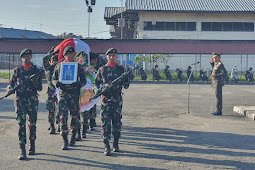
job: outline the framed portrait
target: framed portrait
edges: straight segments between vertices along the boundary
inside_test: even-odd
[[[64,84],[71,84],[75,82],[77,82],[77,76],[78,66],[78,62],[61,62],[60,72],[59,81]]]

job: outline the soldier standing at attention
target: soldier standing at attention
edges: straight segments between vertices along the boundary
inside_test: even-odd
[[[12,76],[7,88],[7,92],[8,91],[12,90],[16,85],[20,84],[23,86],[16,91],[15,107],[16,115],[16,119],[19,125],[19,133],[18,131],[19,139],[19,143],[21,152],[19,156],[19,160],[23,160],[27,159],[25,147],[26,141],[26,118],[28,114],[28,126],[30,131],[29,136],[30,142],[28,155],[35,155],[36,126],[37,118],[38,102],[39,103],[38,99],[38,95],[37,91],[42,91],[42,83],[41,76],[34,77],[28,81],[25,79],[29,79],[33,75],[39,72],[39,68],[31,62],[32,54],[32,50],[26,48],[21,51],[19,56],[22,60],[22,64],[14,69],[14,73]]]
[[[59,95],[59,104],[60,124],[61,134],[63,138],[64,143],[62,147],[63,151],[68,149],[68,128],[67,124],[68,118],[68,112],[70,109],[71,121],[71,130],[72,134],[70,144],[70,146],[74,146],[76,141],[75,137],[78,129],[79,123],[79,109],[80,111],[79,104],[80,88],[86,84],[86,78],[84,70],[82,65],[78,64],[77,78],[77,82],[75,82],[71,84],[64,84],[59,81],[60,74],[60,69],[61,63],[57,65],[56,65],[53,76],[53,83],[57,88],[59,87],[60,88]],[[75,55],[75,51],[73,47],[69,46],[67,46],[64,50],[63,54],[64,56],[65,61],[63,62],[74,62]]]
[[[223,64],[220,60],[220,55],[216,53],[213,53],[213,56],[211,60],[212,69],[213,69],[211,77],[212,77],[212,87],[214,88],[216,97],[216,105],[217,111],[213,113],[210,114],[215,115],[222,115],[222,86],[224,86],[223,78],[227,73],[227,72]]]
[[[111,122],[112,124],[112,133],[114,137],[113,146],[113,151],[118,153],[119,149],[119,145],[118,145],[121,134],[120,133],[122,124],[121,120],[122,116],[121,114],[122,106],[122,95],[121,93],[123,85],[126,90],[129,86],[129,80],[128,78],[122,82],[119,83],[119,85],[115,86],[112,91],[109,92],[102,95],[101,113],[100,114],[102,122],[101,130],[102,132],[103,142],[105,146],[105,149],[104,154],[108,157],[111,153],[110,148],[109,141],[111,137]],[[100,84],[107,84],[123,74],[125,72],[125,68],[123,66],[119,65],[116,63],[118,58],[117,51],[117,50],[113,48],[109,48],[106,53],[106,57],[108,61],[108,63],[100,68],[96,76],[94,90],[95,94],[97,94],[99,87],[100,89]]]
[[[49,56],[51,55],[46,55],[43,59],[43,64],[44,68],[46,71],[46,76],[48,84],[48,86],[46,94],[46,108],[48,111],[48,121],[50,124],[50,134],[55,134],[55,128],[54,124],[55,120],[55,112],[56,114],[56,122],[59,123],[60,121],[59,115],[57,111],[57,105],[58,107],[57,99],[57,95],[53,96],[55,92],[56,89],[52,82],[52,78],[54,70],[55,67],[49,67],[51,68],[47,69],[50,65],[53,65],[57,63],[58,61],[58,57],[57,55]],[[59,132],[59,127],[58,130]]]

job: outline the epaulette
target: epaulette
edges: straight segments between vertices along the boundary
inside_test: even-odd
[[[220,62],[219,61],[217,65],[219,66],[223,63]]]

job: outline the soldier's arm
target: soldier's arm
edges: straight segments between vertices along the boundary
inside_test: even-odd
[[[18,71],[16,70],[18,70],[17,66],[14,70],[14,72],[8,84],[7,89],[7,93],[13,89],[17,83],[17,77]]]
[[[43,66],[45,70],[47,68],[51,65],[49,63],[50,59],[50,55],[45,55],[47,56],[43,57]]]
[[[130,77],[129,79],[130,75],[131,73],[132,75],[132,71],[127,77],[123,79],[123,87],[126,89],[128,89],[130,82]],[[125,72],[125,67],[124,70],[123,72]],[[128,69],[128,71],[129,71],[129,70]]]
[[[53,85],[57,87],[57,83],[59,82],[59,74],[58,76],[59,65],[56,65],[55,69],[54,70],[53,76],[52,77],[52,81]]]
[[[213,69],[214,65],[214,62],[210,62],[210,63]]]
[[[79,84],[80,82],[80,87],[81,87],[85,86],[87,82],[85,72],[83,66],[79,64],[79,66],[78,64],[79,68],[78,70],[79,70],[80,81]]]
[[[95,82],[93,86],[93,90],[95,94],[97,93],[100,88],[100,86],[103,82],[102,75],[102,68],[100,68],[97,73],[96,75]]]

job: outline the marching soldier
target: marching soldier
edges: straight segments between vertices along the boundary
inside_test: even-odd
[[[120,133],[122,124],[121,120],[122,116],[121,112],[122,108],[122,95],[121,93],[123,85],[126,90],[129,86],[129,80],[128,78],[122,82],[120,82],[118,86],[114,87],[112,91],[108,93],[103,94],[102,96],[101,113],[100,112],[102,122],[102,126],[101,126],[103,141],[105,148],[104,154],[108,157],[111,153],[110,148],[109,141],[111,137],[111,121],[112,123],[112,133],[114,137],[113,146],[113,151],[118,153],[119,149],[119,145],[118,145],[121,134]],[[97,94],[99,87],[100,89],[100,84],[107,84],[123,74],[125,72],[125,68],[122,66],[117,64],[118,55],[117,54],[117,50],[114,48],[109,48],[106,53],[106,57],[108,61],[108,63],[100,68],[96,76],[94,90],[95,94]]]
[[[78,129],[79,121],[79,104],[80,88],[86,84],[86,77],[84,71],[84,69],[82,65],[78,64],[77,78],[77,82],[75,82],[71,84],[65,84],[61,83],[59,79],[60,77],[61,71],[60,67],[61,63],[57,65],[56,65],[53,76],[53,84],[58,88],[60,88],[59,93],[59,105],[60,123],[61,134],[63,138],[64,142],[63,146],[62,147],[63,151],[68,149],[68,128],[67,124],[68,116],[68,110],[70,110],[71,120],[71,130],[72,134],[70,144],[70,146],[74,146],[76,141],[76,137],[75,137]],[[64,50],[63,54],[64,56],[65,61],[63,62],[74,62],[75,55],[75,51],[73,47],[69,46],[67,46]]]
[[[56,89],[52,82],[52,78],[54,70],[54,67],[49,67],[51,68],[47,69],[50,65],[53,65],[57,63],[58,61],[58,56],[56,55],[51,56],[51,55],[46,55],[43,59],[43,64],[44,68],[46,71],[46,76],[48,84],[46,95],[46,108],[48,111],[48,121],[50,124],[50,134],[55,134],[55,128],[54,124],[55,120],[55,112],[56,114],[56,123],[59,124],[60,120],[59,113],[58,115],[57,108],[58,104],[56,95],[55,97],[54,94]],[[53,51],[54,48],[53,47],[51,51]],[[47,53],[49,54],[51,52]],[[58,130],[59,132],[59,127]]]
[[[215,115],[222,115],[222,86],[224,86],[223,78],[227,73],[227,72],[223,64],[220,60],[220,55],[216,53],[213,53],[213,56],[211,60],[212,69],[213,69],[211,77],[212,77],[212,87],[214,88],[216,97],[216,107],[217,111],[213,113],[210,114]]]
[[[19,138],[19,143],[21,152],[19,156],[19,160],[23,160],[27,159],[25,147],[26,141],[26,118],[28,114],[28,126],[30,131],[29,136],[30,142],[28,155],[35,155],[36,126],[37,118],[38,102],[39,103],[38,99],[38,95],[37,91],[42,91],[42,83],[41,76],[32,76],[40,71],[31,61],[32,55],[32,50],[26,48],[21,51],[19,56],[22,60],[22,64],[14,69],[14,73],[12,76],[7,88],[7,91],[11,91],[16,85],[20,84],[23,86],[17,90],[16,93],[15,105],[16,119],[19,125],[19,130],[18,134]],[[26,80],[32,78],[28,81]]]

